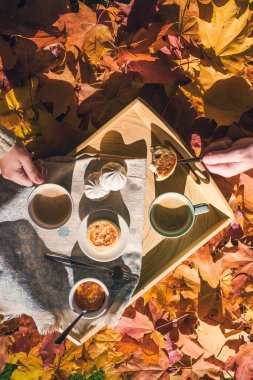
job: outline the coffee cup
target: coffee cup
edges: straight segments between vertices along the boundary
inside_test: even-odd
[[[182,236],[188,232],[192,227],[194,223],[196,215],[197,215],[209,212],[209,208],[207,204],[202,203],[202,204],[193,205],[191,201],[184,195],[174,192],[168,192],[161,195],[154,199],[150,206],[149,211],[149,220],[152,227],[157,233],[164,237],[169,238],[177,238]]]
[[[59,228],[68,222],[72,214],[73,208],[73,203],[72,198],[69,192],[63,187],[59,185],[51,183],[43,184],[37,187],[30,195],[28,199],[28,212],[31,219],[36,225],[44,229],[48,229],[50,230]]]

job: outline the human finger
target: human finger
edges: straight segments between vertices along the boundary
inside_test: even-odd
[[[225,150],[231,147],[233,143],[233,141],[231,138],[227,137],[224,137],[222,138],[212,142],[206,147],[202,150],[202,155],[204,155],[210,152],[214,151]]]
[[[24,155],[26,156],[22,157],[20,161],[27,176],[32,182],[36,184],[40,184],[44,181],[42,176],[34,164],[30,156],[31,155]]]
[[[245,170],[244,166],[243,168],[243,163],[236,163],[232,162],[234,163],[227,163],[212,165],[206,165],[206,167],[211,173],[215,174],[228,178],[235,176],[235,175],[239,174]]]
[[[29,178],[23,169],[24,168],[20,168],[20,169],[12,173],[5,177],[6,178],[20,185],[28,187],[32,186],[33,184],[32,180]]]
[[[240,152],[236,150],[233,150],[229,148],[229,149],[221,151],[213,151],[206,154],[202,157],[203,163],[206,165],[217,165],[223,163],[223,164],[228,163],[235,163],[240,162],[242,161],[242,157]]]
[[[47,169],[44,165],[44,161],[40,159],[37,159],[34,163],[38,170],[42,176],[44,179],[44,177],[47,173]]]

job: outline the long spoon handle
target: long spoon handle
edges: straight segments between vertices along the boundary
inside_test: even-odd
[[[67,336],[69,333],[73,328],[76,324],[86,312],[87,311],[82,311],[78,316],[63,332],[57,336],[55,340],[55,344],[59,345],[60,344],[67,338]]]
[[[178,160],[178,164],[194,163],[195,162],[202,162],[202,158],[200,157],[195,157],[187,159],[182,159]]]

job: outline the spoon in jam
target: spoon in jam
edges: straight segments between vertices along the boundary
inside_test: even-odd
[[[81,319],[83,315],[87,313],[87,310],[83,310],[63,332],[57,336],[55,340],[55,344],[59,345],[60,344],[67,338],[67,336],[80,319]]]

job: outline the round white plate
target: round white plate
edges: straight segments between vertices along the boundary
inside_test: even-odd
[[[78,242],[81,249],[88,257],[94,260],[102,262],[106,262],[111,261],[117,258],[122,255],[129,242],[129,228],[125,220],[118,214],[112,211],[108,210],[98,210],[86,216],[83,220],[79,228],[78,237]],[[118,226],[120,230],[120,234],[118,242],[110,249],[103,251],[98,251],[89,244],[86,237],[87,233],[87,229],[90,224],[99,219],[107,219],[112,221]]]

